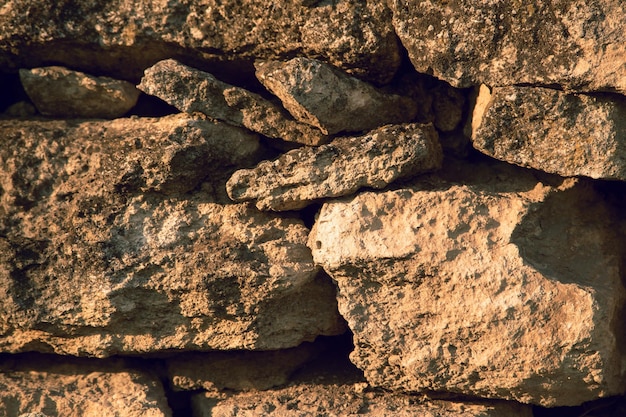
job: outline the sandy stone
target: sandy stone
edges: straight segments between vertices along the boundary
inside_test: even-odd
[[[626,92],[626,45],[623,28],[626,24],[626,3],[614,0],[537,0],[530,3],[517,0],[506,2],[463,0],[440,1],[395,0],[390,3],[393,10],[393,24],[415,67],[420,72],[429,73],[458,87],[484,84],[495,86],[526,84],[547,86],[555,84],[571,90],[592,91],[613,91]]]
[[[131,83],[106,77],[96,77],[62,67],[55,66],[51,67],[35,68],[30,70],[24,69],[19,70],[21,82],[26,92],[38,110],[42,115],[72,118],[104,118],[111,119],[120,117],[127,113],[136,103],[140,93]]]
[[[401,61],[400,47],[391,24],[391,13],[385,2],[356,0],[336,2],[321,2],[313,7],[294,0],[277,0],[268,5],[266,0],[241,1],[237,0],[198,0],[175,2],[157,0],[133,1],[84,0],[76,3],[52,3],[36,4],[29,0],[6,0],[0,10],[0,67],[10,69],[38,67],[53,62],[90,73],[104,73],[124,79],[139,79],[143,70],[158,61],[175,56],[201,62],[228,72],[243,72],[246,64],[255,59],[278,59],[288,56],[304,55],[319,58],[362,78],[383,84],[391,80]]]
[[[356,347],[351,358],[372,385],[400,391],[442,391],[489,398],[499,398],[546,406],[575,405],[601,397],[621,394],[625,388],[622,349],[624,290],[621,280],[621,239],[614,229],[614,212],[588,182],[570,179],[555,187],[544,185],[523,172],[493,172],[473,180],[471,171],[480,167],[471,165],[460,184],[431,178],[420,186],[379,193],[362,193],[351,199],[324,203],[309,239],[315,262],[323,266],[338,283],[339,308],[354,334]]]
[[[397,95],[385,94],[367,83],[338,71],[329,65],[314,59],[299,57],[285,62],[276,61],[258,62],[256,74],[260,82],[281,100],[285,108],[298,120],[316,127],[326,134],[334,134],[340,132],[355,132],[369,130],[386,124],[410,122],[416,116],[417,106],[410,98]]]
[[[147,93],[158,97],[184,112],[200,112],[208,116],[238,126],[242,126],[271,138],[276,138],[308,145],[319,145],[328,139],[321,131],[294,120],[282,109],[260,96],[242,88],[236,87],[218,80],[213,75],[184,65],[174,60],[170,59],[162,61],[147,69],[138,88]]]
[[[598,179],[613,179],[626,180],[626,97],[614,94],[595,95],[571,94],[552,89],[519,87],[496,87],[491,90],[483,85],[474,111],[472,140],[475,148],[495,158],[519,165],[565,176],[586,176]]]
[[[12,369],[7,369],[4,363],[0,379],[0,415],[5,416],[36,417],[79,417],[88,416],[169,417],[171,413],[160,381],[154,376],[138,371],[126,368],[117,363],[112,362],[105,365],[84,364],[70,364],[59,361],[55,364],[49,364],[39,369],[33,368],[27,357],[21,357],[21,362]]]
[[[94,122],[34,121],[4,121],[0,124],[3,140],[0,155],[0,291],[0,352],[36,351],[78,355],[101,356],[180,349],[195,350],[234,349],[267,350],[294,347],[321,334],[341,334],[346,328],[337,312],[333,284],[325,277],[319,275],[306,244],[308,230],[299,219],[262,213],[246,204],[225,204],[224,183],[234,168],[250,164],[258,147],[255,135],[231,126],[178,115],[159,119],[120,119]]]
[[[315,148],[301,148],[290,151],[273,161],[264,161],[252,169],[237,170],[226,184],[228,195],[236,201],[256,200],[256,207],[262,210],[273,210],[278,211],[299,209],[319,200],[352,194],[362,187],[382,188],[398,179],[434,170],[441,166],[442,152],[436,132],[432,125],[407,124],[384,126],[363,136],[339,138],[328,144]]]

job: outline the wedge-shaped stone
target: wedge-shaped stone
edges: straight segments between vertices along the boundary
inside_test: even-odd
[[[298,120],[316,127],[326,134],[333,134],[345,131],[352,132],[369,130],[386,124],[410,122],[416,116],[417,106],[410,98],[384,93],[365,82],[341,72],[327,64],[314,59],[299,57],[286,62],[273,61],[256,63],[257,78],[273,93],[280,98],[285,108]]]
[[[308,241],[316,262],[324,267],[338,283],[339,308],[353,332],[356,346],[351,358],[371,384],[396,391],[443,391],[490,398],[510,399],[544,406],[575,405],[600,397],[622,394],[624,388],[623,341],[625,292],[621,278],[621,238],[614,232],[613,212],[588,183],[569,179],[557,188],[548,187],[529,178],[506,176],[493,172],[489,182],[480,180],[461,185],[432,179],[420,186],[381,193],[363,193],[351,199],[324,204]]]
[[[328,144],[315,148],[301,148],[290,151],[273,161],[264,161],[254,168],[236,171],[227,183],[227,193],[234,201],[257,200],[256,207],[262,210],[290,210],[302,208],[321,199],[342,196],[352,194],[362,187],[382,188],[399,178],[406,177],[434,170],[441,166],[442,153],[437,134],[432,125],[407,124],[384,126],[363,136],[339,138]]]
[[[108,122],[28,122],[6,121],[0,124],[3,140],[0,150],[0,285],[0,352],[37,351],[99,356],[179,349],[200,350],[223,349],[278,349],[296,346],[321,334],[339,334],[346,330],[337,312],[333,284],[319,275],[305,242],[309,231],[300,220],[262,213],[245,204],[225,204],[224,184],[234,167],[249,163],[258,147],[256,137],[241,129],[178,115],[161,119],[119,119]]]
[[[24,89],[39,111],[44,115],[61,117],[90,118],[115,118],[123,116],[135,105],[139,96],[139,91],[130,82],[104,77],[96,77],[62,67],[45,67],[28,70],[20,69],[20,78]]]
[[[519,87],[496,87],[491,90],[482,85],[474,111],[472,140],[475,148],[495,158],[519,165],[565,176],[586,176],[594,178],[626,180],[626,97],[614,94],[593,95],[570,94],[552,89]]]
[[[211,74],[186,66],[174,60],[170,59],[162,61],[147,69],[141,83],[138,88],[147,93],[158,97],[184,112],[201,112],[208,116],[238,126],[242,126],[266,136],[309,145],[318,145],[326,141],[327,137],[317,129],[296,121],[277,106],[260,96],[245,89],[233,86],[218,80]]]
[[[626,25],[626,2],[615,0],[539,0],[528,3],[517,1],[500,2],[472,0],[452,0],[443,2],[436,0],[395,0],[390,3],[393,10],[393,25],[415,68],[420,72],[429,73],[458,87],[467,87],[483,83],[492,86],[502,86],[519,84],[550,85],[556,84],[572,90],[591,91],[613,91],[626,92],[626,43],[623,29]]]

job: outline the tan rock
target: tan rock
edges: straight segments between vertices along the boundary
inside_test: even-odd
[[[123,116],[135,105],[139,96],[139,91],[131,83],[106,77],[96,77],[62,67],[55,66],[51,67],[36,68],[29,70],[21,69],[19,73],[22,84],[27,94],[42,115],[75,118],[106,118],[111,119]]]
[[[208,116],[238,126],[242,126],[266,136],[309,145],[318,145],[327,141],[327,137],[318,130],[294,120],[277,106],[259,95],[238,87],[233,86],[218,80],[211,74],[186,66],[174,60],[170,59],[162,61],[147,69],[141,83],[138,88],[147,93],[158,97],[184,112],[200,112]]]
[[[476,402],[428,401],[418,397],[379,392],[364,392],[360,384],[344,385],[301,384],[277,390],[261,392],[240,393],[224,399],[215,397],[210,394],[198,394],[192,397],[194,416],[226,417],[235,415],[244,417],[271,416],[326,416],[409,417],[415,416],[427,417],[532,417],[531,407],[513,403],[499,402]]]
[[[3,121],[0,126],[4,140],[0,152],[0,237],[0,352],[39,351],[78,355],[101,356],[180,349],[198,350],[229,349],[273,350],[295,346],[320,334],[341,334],[345,327],[337,312],[334,285],[315,268],[306,241],[309,230],[298,220],[259,212],[245,204],[224,204],[223,186],[233,168],[249,162],[258,148],[256,137],[238,128],[179,115],[160,119],[119,119],[107,122]]]
[[[611,90],[626,93],[626,47],[623,28],[626,24],[626,6],[624,2],[612,0],[538,0],[528,3],[516,0],[503,3],[485,2],[470,0],[433,1],[411,0],[395,0],[390,3],[393,10],[393,24],[415,67],[420,72],[429,73],[458,87],[467,87],[483,83],[492,86],[502,86],[518,84],[547,85],[557,84],[567,89],[586,91]]]
[[[619,95],[600,95],[570,94],[553,89],[520,87],[497,87],[491,90],[484,85],[480,91],[472,122],[472,140],[475,148],[495,158],[519,165],[565,176],[586,176],[594,178],[626,180],[626,130],[623,122],[626,117],[626,98]]]
[[[363,136],[339,138],[328,144],[315,148],[301,148],[290,151],[273,161],[264,161],[254,168],[236,171],[226,184],[228,195],[235,201],[257,200],[256,207],[262,210],[290,210],[302,208],[321,199],[342,196],[352,194],[362,187],[382,188],[391,183],[396,179],[434,170],[440,167],[442,156],[441,146],[438,141],[437,134],[432,125],[406,124],[385,126]]]
[[[528,173],[503,171],[477,175],[468,170],[479,171],[479,166],[470,166],[462,177],[464,185],[432,178],[414,187],[379,193],[364,193],[350,199],[325,203],[308,240],[316,262],[324,267],[338,283],[339,309],[353,331],[356,346],[351,358],[371,384],[393,390],[451,392],[480,397],[509,399],[546,406],[575,405],[601,397],[623,393],[625,371],[621,343],[624,325],[622,311],[626,295],[621,280],[621,239],[614,230],[612,210],[586,181],[567,180],[557,189],[537,182]]]
[[[346,131],[353,132],[369,130],[386,124],[410,122],[416,116],[417,106],[410,98],[397,95],[386,94],[367,83],[338,71],[329,65],[314,59],[299,57],[285,62],[276,61],[258,62],[256,74],[260,82],[280,99],[287,110],[298,120],[318,128],[325,134],[333,134]]]
[[[54,364],[48,364],[36,370],[29,361],[33,357],[20,357],[21,363],[11,369],[4,367],[0,376],[0,416],[48,417],[118,416],[139,417],[170,417],[171,413],[163,388],[158,378],[139,371],[123,367],[122,363],[110,362],[100,365],[85,363],[65,363],[61,360]]]
[[[92,73],[114,74],[124,79],[139,79],[143,70],[159,60],[174,56],[205,62],[212,66],[239,71],[244,63],[252,59],[277,59],[281,57],[300,55],[318,57],[359,77],[384,84],[392,78],[401,61],[399,45],[391,23],[391,13],[384,2],[353,0],[320,3],[313,7],[291,0],[277,0],[268,5],[266,0],[239,1],[197,0],[182,2],[169,2],[158,0],[130,1],[87,0],[65,7],[50,3],[34,5],[31,0],[9,0],[3,2],[0,14],[0,67],[10,69],[41,66],[45,62],[53,62]]]

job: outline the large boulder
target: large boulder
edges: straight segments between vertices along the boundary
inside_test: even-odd
[[[536,0],[531,3],[512,1],[452,0],[448,1],[426,0],[392,0],[391,5],[393,12],[393,24],[415,67],[420,72],[429,73],[458,87],[466,87],[483,83],[493,87],[520,84],[543,85],[558,85],[567,89],[588,91],[603,90],[626,92],[626,42],[623,28],[626,24],[626,4],[618,0]]]
[[[413,187],[393,191],[362,193],[353,198],[324,203],[309,239],[315,261],[331,274],[339,286],[339,308],[354,333],[356,347],[350,357],[371,384],[393,390],[454,392],[466,395],[507,399],[547,406],[574,405],[600,397],[622,394],[625,387],[623,360],[623,307],[626,296],[621,276],[622,246],[611,208],[587,181],[570,179],[557,186],[546,186],[524,171],[494,170],[475,176],[466,169],[462,184],[432,177]],[[481,171],[477,164],[470,171]]]
[[[246,204],[229,204],[222,187],[233,169],[251,164],[259,147],[257,138],[246,131],[223,124],[178,115],[159,119],[136,118],[86,122],[40,121],[4,121],[0,126],[4,140],[0,153],[0,300],[0,352],[39,351],[78,355],[100,356],[169,350],[254,349],[266,350],[291,347],[322,334],[341,334],[346,328],[337,312],[333,284],[319,275],[306,244],[308,230],[299,219],[262,213]]]

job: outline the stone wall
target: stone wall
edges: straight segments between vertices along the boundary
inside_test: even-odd
[[[626,4],[617,0],[488,1],[468,0],[317,0],[61,1],[9,0],[0,5],[0,416],[493,416],[617,416],[626,415],[626,290],[624,286],[626,207]]]

